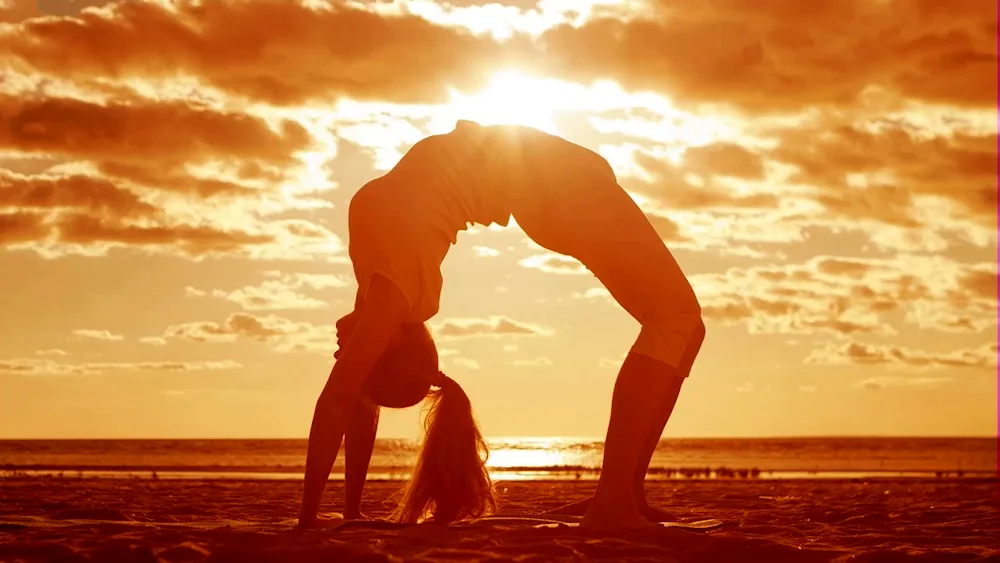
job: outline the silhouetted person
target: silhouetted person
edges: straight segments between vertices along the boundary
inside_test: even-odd
[[[440,412],[432,416],[420,460],[398,516],[407,522],[428,516],[443,523],[484,514],[494,505],[489,479],[480,454],[485,447],[464,393],[451,379],[440,379],[432,339],[422,324],[438,312],[442,281],[440,266],[458,233],[471,223],[508,225],[511,215],[530,238],[546,249],[578,259],[606,286],[613,298],[642,325],[640,333],[620,369],[614,391],[600,480],[581,525],[600,528],[643,527],[664,515],[646,504],[643,483],[649,462],[705,336],[699,303],[685,275],[641,210],[618,184],[610,164],[596,153],[556,136],[521,126],[484,126],[461,120],[453,131],[417,142],[390,172],[359,189],[349,207],[349,250],[358,284],[355,311],[338,322],[339,357],[319,398],[310,433],[300,525],[311,525],[341,442],[346,432],[347,517],[359,515],[361,490],[374,441],[379,406],[416,405],[433,383],[440,385]],[[407,385],[417,388],[402,402],[392,388]],[[443,485],[445,481],[462,483],[461,492]],[[451,393],[453,410],[443,410]],[[459,423],[436,420],[447,415]]]

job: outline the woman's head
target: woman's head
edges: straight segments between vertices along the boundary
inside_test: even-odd
[[[362,392],[372,403],[391,408],[404,408],[416,405],[427,396],[431,399],[424,422],[425,436],[415,469],[394,516],[401,522],[414,522],[427,519],[445,523],[484,515],[496,509],[491,479],[485,466],[488,450],[474,417],[468,397],[459,385],[439,371],[437,350],[427,326],[421,323],[404,325],[389,345],[362,385]],[[351,314],[337,323],[339,344],[348,338],[356,320]]]
[[[391,408],[405,408],[415,406],[428,396],[432,385],[440,386],[442,376],[438,369],[438,354],[430,332],[424,324],[405,324],[387,348],[364,382],[362,389],[365,396],[375,404]]]

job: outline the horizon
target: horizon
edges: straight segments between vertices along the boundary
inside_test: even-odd
[[[306,2],[298,0],[75,2],[71,14],[46,15],[30,0],[0,1],[0,113],[12,126],[0,129],[0,330],[0,434],[57,439],[304,439],[336,348],[334,323],[353,307],[357,285],[348,253],[347,207],[361,184],[386,173],[418,139],[452,130],[458,120],[526,125],[561,136],[602,155],[679,262],[700,300],[708,335],[664,433],[664,439],[839,437],[992,437],[1000,434],[997,358],[997,150],[995,5],[961,2],[947,9],[856,0],[825,4],[723,2],[715,8],[612,0],[485,2]],[[443,264],[444,288],[438,313],[430,319],[443,370],[463,387],[485,436],[605,436],[616,374],[640,327],[580,263],[534,244],[515,221],[462,231]],[[421,408],[382,411],[378,436],[391,439],[419,438]]]
[[[927,439],[931,440],[1000,439],[996,434],[985,435],[810,435],[726,436],[671,436],[664,434],[660,441],[700,440],[704,441],[719,440],[772,440],[855,439]],[[130,437],[126,438],[106,437],[50,438],[20,438],[0,437],[0,441],[124,441],[245,441],[268,441],[308,440],[308,436],[292,437],[262,437],[234,436],[232,437]],[[604,441],[604,437],[562,435],[512,436],[494,436],[486,435],[485,439],[495,441],[537,441],[554,440],[585,441],[599,443]],[[377,436],[377,440],[398,440],[420,441],[414,438],[387,436]]]

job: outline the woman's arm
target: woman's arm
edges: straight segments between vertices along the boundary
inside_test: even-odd
[[[357,403],[363,381],[403,323],[409,307],[405,298],[398,288],[384,276],[375,275],[372,280],[357,325],[337,361],[317,402],[309,435],[303,496],[299,520],[299,527],[312,525],[315,521],[320,499],[344,436],[350,411]]]
[[[367,401],[360,400],[354,410],[348,423],[345,438],[345,518],[352,519],[361,518],[361,500],[376,436],[379,417],[379,407]]]

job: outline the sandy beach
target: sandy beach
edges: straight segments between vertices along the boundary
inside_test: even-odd
[[[18,477],[0,480],[0,561],[265,562],[276,561],[635,561],[690,562],[765,561],[773,563],[827,561],[875,562],[920,561],[1000,562],[1000,515],[997,482],[968,480],[898,481],[683,481],[654,483],[651,498],[685,522],[719,518],[725,526],[707,531],[668,529],[627,533],[597,533],[570,527],[494,526],[455,529],[424,525],[392,530],[355,527],[336,529],[343,483],[330,483],[323,510],[329,519],[324,529],[302,532],[292,530],[301,488],[299,482],[65,478]],[[588,496],[594,485],[587,482],[499,482],[502,514],[535,516]],[[370,482],[363,511],[371,518],[387,515],[399,482]]]

